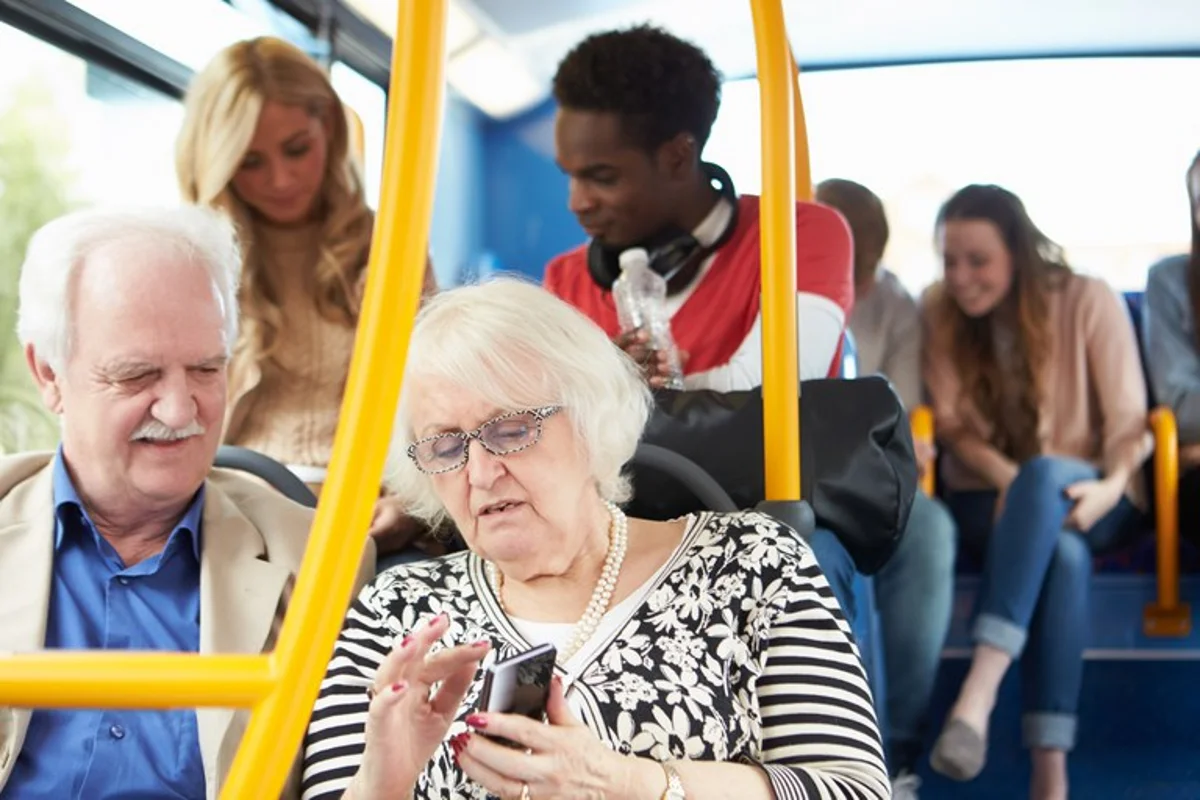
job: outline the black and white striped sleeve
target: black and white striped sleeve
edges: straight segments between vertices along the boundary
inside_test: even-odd
[[[370,585],[351,606],[321,686],[304,742],[301,800],[331,800],[342,796],[359,768],[365,746],[365,727],[369,703],[367,690],[373,683],[377,670],[392,647],[392,636],[383,623],[382,616],[363,600],[372,592]]]
[[[771,602],[777,614],[770,630],[764,672],[757,686],[763,726],[763,762],[778,800],[885,800],[891,796],[879,729],[866,674],[851,632],[811,551],[803,547]]]

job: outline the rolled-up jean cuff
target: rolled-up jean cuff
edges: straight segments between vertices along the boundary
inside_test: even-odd
[[[1006,653],[1015,660],[1020,656],[1026,642],[1027,630],[999,616],[984,613],[978,615],[973,627],[973,641],[978,644],[985,644],[996,648]]]
[[[1075,746],[1077,727],[1077,715],[1068,713],[1036,712],[1022,715],[1022,735],[1024,747],[1071,751]]]

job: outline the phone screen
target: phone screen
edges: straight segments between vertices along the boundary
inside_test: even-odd
[[[541,722],[544,716],[557,653],[553,645],[544,644],[494,664],[487,670],[478,704],[479,710],[497,713],[520,714]]]

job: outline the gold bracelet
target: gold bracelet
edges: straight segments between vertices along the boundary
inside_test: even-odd
[[[682,781],[677,771],[667,762],[661,762],[660,764],[665,774],[667,781],[667,786],[664,792],[661,796],[660,800],[686,800],[686,795]]]

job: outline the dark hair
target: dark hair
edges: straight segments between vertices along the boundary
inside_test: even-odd
[[[1015,324],[1017,336],[1015,352],[1016,382],[1001,372],[993,340],[992,314],[979,320],[968,317],[945,291],[940,294],[938,334],[941,338],[940,346],[948,347],[968,398],[993,426],[992,445],[1019,462],[1039,454],[1038,432],[1045,366],[1051,349],[1048,293],[1060,285],[1071,272],[1061,247],[1044,234],[1031,220],[1021,200],[1014,193],[995,185],[970,185],[956,192],[939,210],[936,226],[940,230],[948,221],[983,220],[995,225],[1012,259],[1013,285],[1001,307]],[[1011,413],[1003,413],[1006,405],[1003,401],[1005,383],[1017,392]]]
[[[1193,180],[1193,175],[1200,171],[1200,152],[1198,152],[1191,164],[1187,173],[1189,201],[1190,224],[1192,235],[1188,271],[1188,287],[1193,321],[1198,341],[1200,345],[1200,224],[1197,220],[1197,212],[1200,208],[1200,196],[1194,193],[1193,184],[1200,181],[1200,176]]]
[[[860,284],[873,277],[883,256],[890,234],[889,227],[883,204],[879,197],[868,188],[854,181],[834,178],[823,181],[816,188],[816,200],[837,210],[845,218],[851,229],[854,247],[854,276],[856,283]]]
[[[561,107],[578,111],[615,113],[620,116],[624,133],[637,146],[650,152],[681,133],[688,132],[695,140],[700,152],[707,141],[720,104],[721,76],[703,50],[656,27],[642,25],[592,35],[575,46],[560,62],[553,83],[553,95]]]

